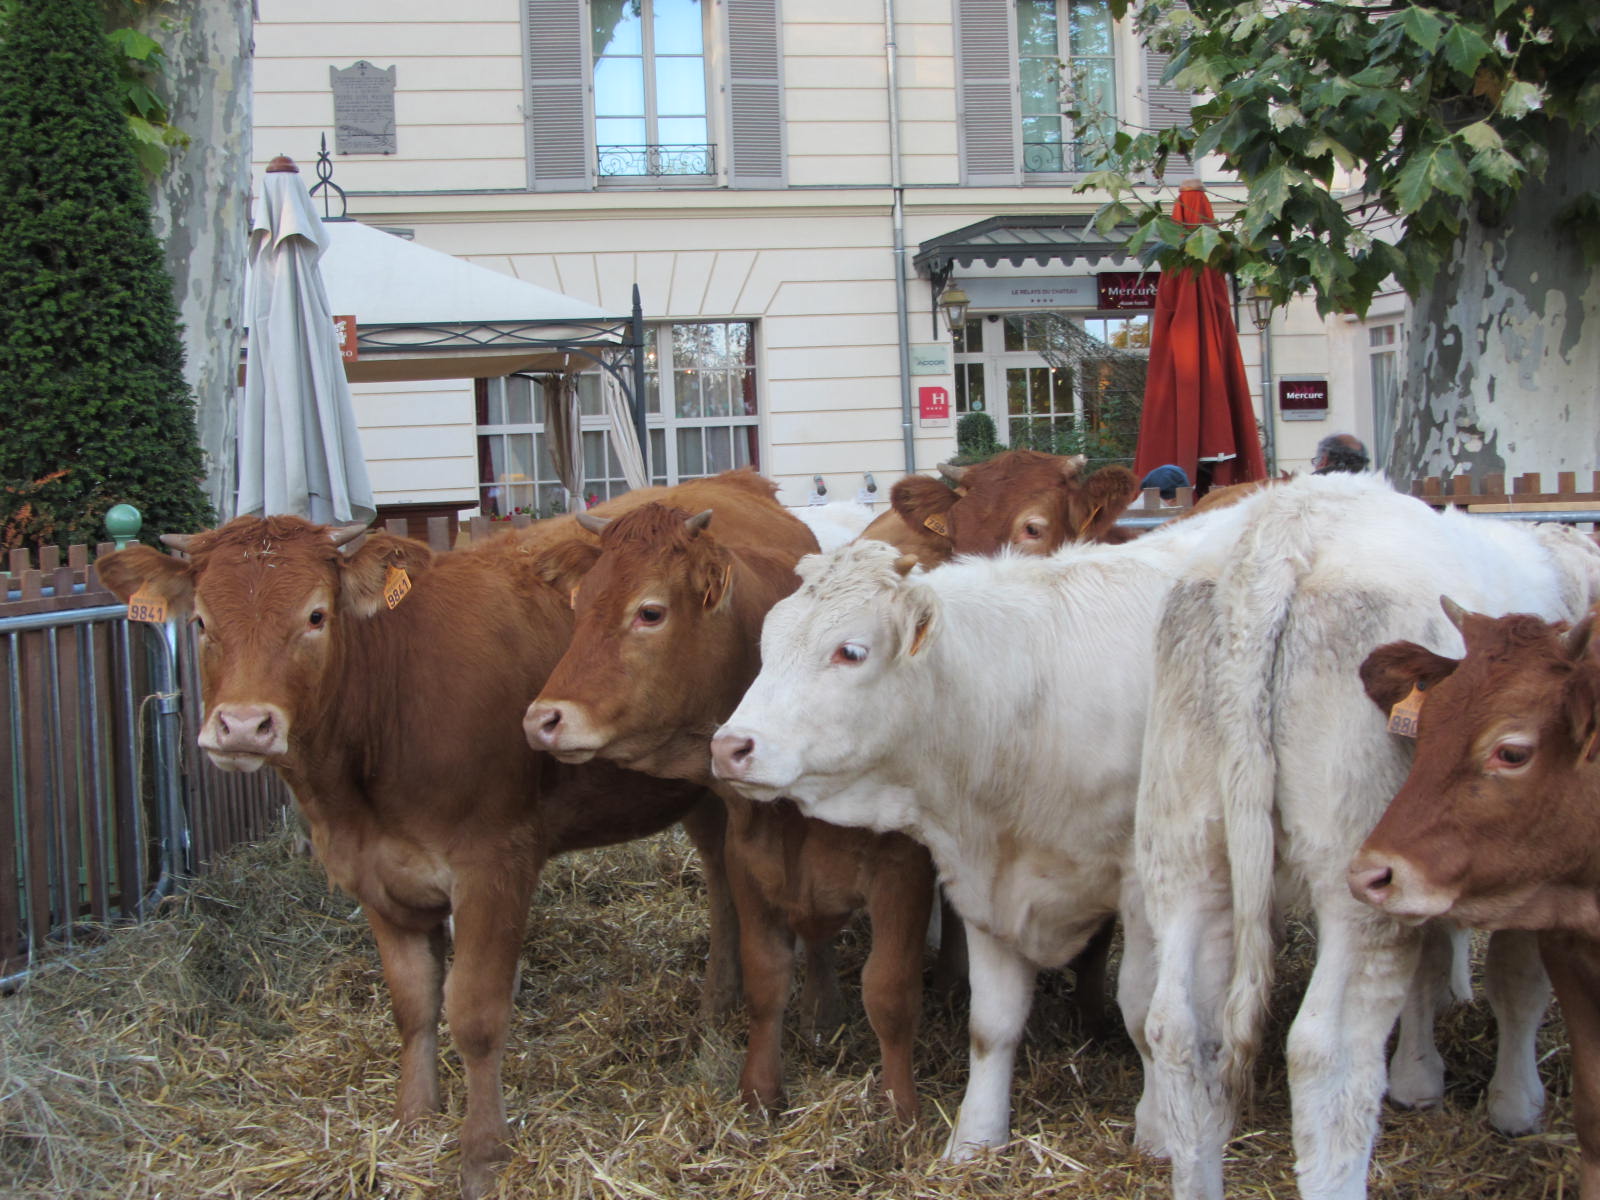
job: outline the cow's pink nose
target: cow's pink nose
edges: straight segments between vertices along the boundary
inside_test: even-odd
[[[556,744],[562,731],[563,713],[558,705],[533,703],[527,711],[523,723],[525,734],[531,746],[536,749],[552,749]]]
[[[1347,873],[1348,886],[1356,899],[1381,908],[1391,893],[1394,880],[1392,866],[1380,860],[1366,856],[1360,856],[1352,864]]]
[[[214,750],[228,753],[265,754],[272,752],[279,740],[279,722],[276,710],[267,705],[235,705],[218,707],[212,716]]]
[[[755,749],[754,738],[741,734],[718,734],[711,743],[714,773],[719,777],[731,779],[741,778],[748,769]]]

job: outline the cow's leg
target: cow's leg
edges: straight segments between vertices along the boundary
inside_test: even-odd
[[[725,852],[727,817],[725,805],[720,798],[708,791],[681,821],[700,857],[708,895],[709,911],[709,949],[700,1007],[702,1016],[720,1016],[732,1011],[740,989],[739,938],[737,915],[729,881]]]
[[[932,906],[934,874],[927,852],[909,844],[897,848],[896,860],[879,862],[868,892],[868,910],[871,921],[872,943],[863,971],[863,1003],[879,1042],[882,1074],[881,1083],[901,1120],[914,1121],[917,1109],[912,1056],[921,1007],[921,970],[923,941]]]
[[[1538,934],[1505,929],[1489,936],[1485,967],[1485,991],[1497,1022],[1497,1064],[1488,1089],[1488,1115],[1493,1126],[1502,1132],[1519,1136],[1541,1128],[1545,1094],[1538,1068],[1536,1038],[1549,1004],[1551,988],[1549,977],[1540,959]]]
[[[1427,1108],[1437,1106],[1443,1100],[1445,1067],[1435,1043],[1435,1019],[1451,1000],[1451,979],[1456,957],[1457,931],[1444,922],[1432,922],[1423,929],[1419,959],[1400,1014],[1395,1047],[1389,1061],[1388,1094],[1392,1102],[1407,1108]]]
[[[782,1023],[792,979],[795,938],[781,911],[768,904],[751,874],[731,843],[728,859],[729,877],[737,912],[744,990],[748,1020],[747,1050],[740,1080],[740,1094],[747,1106],[774,1112],[783,1104],[781,1048]]]
[[[938,891],[939,937],[932,982],[935,991],[942,995],[949,995],[958,991],[967,982],[969,971],[966,949],[965,926],[961,917],[957,914],[940,887]]]
[[[969,1022],[969,1080],[954,1129],[944,1155],[960,1161],[972,1157],[980,1148],[1001,1146],[1008,1140],[1013,1060],[1031,1006],[1036,967],[1013,949],[972,924],[965,923],[971,995]]]
[[[1117,987],[1118,1003],[1126,1031],[1138,1050],[1143,1066],[1143,1089],[1136,1109],[1134,1143],[1142,1152],[1164,1158],[1169,1152],[1163,1112],[1155,1091],[1156,1077],[1146,1033],[1146,1027],[1154,990],[1156,969],[1154,937],[1139,890],[1130,873],[1123,890],[1121,905],[1124,940]],[[1100,933],[1115,924],[1109,920]]]
[[[1222,1021],[1232,963],[1233,914],[1226,872],[1206,873],[1202,855],[1175,862],[1160,886],[1147,893],[1147,904],[1156,949],[1155,984],[1145,1025],[1144,1051],[1151,1069],[1135,1137],[1159,1153],[1163,1140],[1171,1161],[1174,1200],[1222,1200],[1222,1154],[1240,1101],[1223,1073]]]
[[[845,1004],[840,984],[834,934],[831,930],[812,936],[803,936],[805,972],[800,998],[802,1021],[807,1032],[814,1041],[824,1041],[845,1022]]]
[[[374,906],[363,906],[378,948],[400,1043],[400,1079],[395,1118],[405,1126],[440,1108],[438,1065],[438,1025],[441,1012],[445,946],[443,925],[426,932],[398,926],[384,918]]]
[[[1386,1076],[1383,1050],[1416,969],[1421,939],[1419,931],[1402,927],[1357,905],[1341,880],[1329,876],[1313,889],[1313,902],[1318,917],[1316,965],[1288,1038],[1288,1066],[1297,1172],[1303,1200],[1361,1200],[1366,1194],[1366,1178]]]
[[[1569,1038],[1573,1068],[1572,1104],[1574,1124],[1581,1154],[1580,1187],[1582,1200],[1600,1200],[1600,955],[1594,941],[1577,935],[1557,931],[1538,934],[1539,947],[1564,1018]]]
[[[531,896],[539,869],[508,870],[503,867],[458,877],[452,898],[456,952],[445,986],[445,1012],[454,1046],[463,1064],[468,1103],[460,1137],[462,1193],[464,1200],[477,1200],[490,1188],[495,1167],[509,1156],[501,1067],[510,1024],[512,985],[517,970]]]

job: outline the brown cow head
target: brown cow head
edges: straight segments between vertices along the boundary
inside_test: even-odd
[[[398,566],[415,578],[433,558],[426,545],[378,532],[357,543],[365,526],[324,527],[292,516],[239,517],[221,528],[192,535],[168,535],[162,540],[189,555],[181,560],[139,544],[100,558],[96,565],[101,580],[124,600],[143,586],[164,598],[175,615],[189,615],[199,629],[201,680],[206,712],[198,741],[217,767],[249,772],[288,755],[294,726],[326,692],[326,677],[336,657],[343,623],[366,620],[385,608],[383,596],[388,569]]]
[[[1369,697],[1387,713],[1417,686],[1423,695],[1415,758],[1407,781],[1349,866],[1349,884],[1356,897],[1402,919],[1418,920],[1443,915],[1484,928],[1586,927],[1591,937],[1600,931],[1595,889],[1600,886],[1600,776],[1594,763],[1600,726],[1600,664],[1592,647],[1593,614],[1570,630],[1521,613],[1498,618],[1469,614],[1445,600],[1446,610],[1461,629],[1468,653],[1458,662],[1407,642],[1379,647],[1361,667]]]
[[[947,538],[951,554],[992,554],[1007,546],[1025,553],[1048,554],[1070,541],[1104,541],[1111,537],[1116,520],[1138,491],[1136,478],[1124,467],[1106,467],[1086,477],[1082,475],[1083,456],[1062,457],[1029,450],[1010,451],[965,469],[941,465],[941,472],[962,488],[961,494],[926,476],[909,476],[894,484],[890,502],[912,528],[926,528]]]
[[[710,532],[711,509],[697,514],[654,502],[605,523],[599,546],[555,546],[536,559],[536,569],[555,586],[571,594],[576,617],[572,643],[525,714],[524,728],[530,744],[566,762],[583,762],[597,756],[658,775],[704,776],[709,735],[756,671],[754,631],[738,631],[733,617],[742,565]]]

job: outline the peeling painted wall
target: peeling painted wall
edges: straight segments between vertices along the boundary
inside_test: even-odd
[[[1456,254],[1414,308],[1407,371],[1390,461],[1392,479],[1467,470],[1477,475],[1600,468],[1600,266],[1586,264],[1575,240],[1556,225],[1556,216],[1579,193],[1600,188],[1600,140],[1561,133],[1550,139],[1551,165],[1545,179],[1528,184],[1507,219],[1493,227],[1476,218],[1467,226]]]
[[[168,92],[172,123],[190,135],[190,145],[178,154],[153,194],[155,234],[164,241],[167,267],[173,277],[186,355],[185,373],[196,398],[198,430],[206,466],[205,493],[222,519],[232,516],[236,485],[234,446],[237,424],[236,375],[242,341],[243,282],[247,248],[252,114],[251,32],[253,0],[178,0],[146,8],[140,28],[163,45],[169,65]]]

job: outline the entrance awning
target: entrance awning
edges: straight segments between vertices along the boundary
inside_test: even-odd
[[[947,280],[955,266],[969,267],[976,263],[992,267],[1004,263],[1019,267],[1030,261],[1042,266],[1055,262],[1066,264],[1098,260],[1126,261],[1125,241],[1133,229],[1120,227],[1109,238],[1093,227],[1091,214],[1045,214],[992,217],[921,243],[912,263],[919,275],[934,282],[936,293]]]

